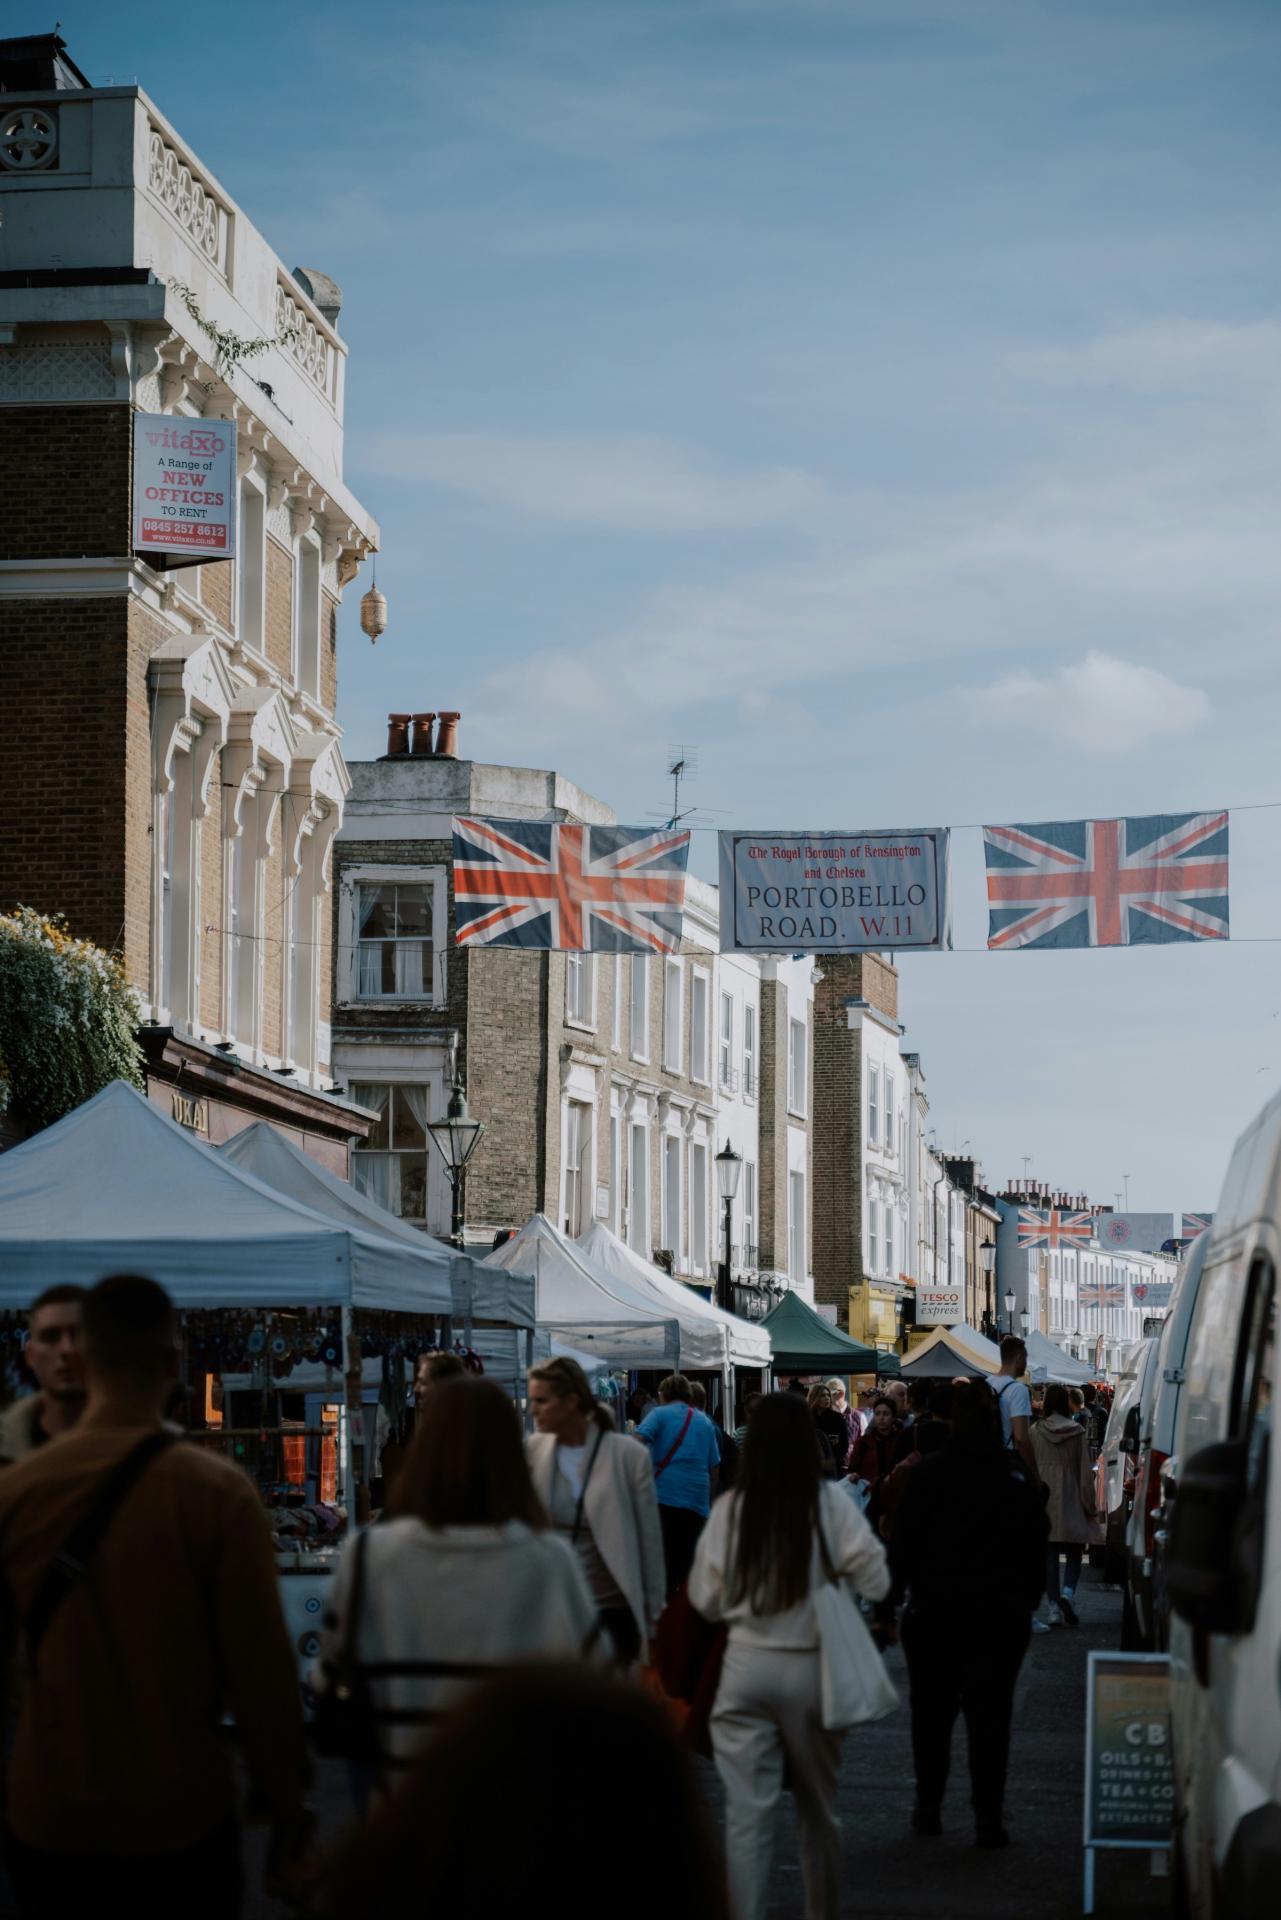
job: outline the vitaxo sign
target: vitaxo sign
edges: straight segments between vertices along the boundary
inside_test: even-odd
[[[140,413],[134,415],[132,544],[135,550],[194,560],[219,560],[234,557],[236,525],[236,428],[231,422]]]

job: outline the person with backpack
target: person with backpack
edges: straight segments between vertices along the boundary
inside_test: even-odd
[[[690,1382],[676,1372],[659,1383],[659,1403],[639,1425],[636,1437],[650,1449],[666,1565],[666,1590],[668,1599],[684,1583],[689,1573],[697,1543],[720,1483],[720,1444],[712,1422],[692,1404]]]
[[[1027,1350],[1024,1342],[1016,1336],[1011,1335],[1002,1339],[1000,1346],[1001,1367],[998,1373],[988,1377],[987,1384],[996,1398],[1000,1414],[1003,1446],[1019,1454],[1034,1487],[1040,1485],[1040,1474],[1031,1440],[1032,1414],[1032,1395],[1024,1378],[1027,1368]]]

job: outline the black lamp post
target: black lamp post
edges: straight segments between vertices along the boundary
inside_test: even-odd
[[[464,1208],[463,1203],[463,1183],[466,1168],[485,1130],[485,1123],[470,1117],[461,1078],[455,1077],[446,1114],[443,1119],[429,1124],[427,1131],[445,1162],[452,1192],[451,1245],[463,1247]]]
[[[1016,1295],[1012,1289],[1005,1293],[1004,1302],[1008,1325],[1007,1329],[1009,1333],[1013,1334],[1013,1318],[1016,1301]]]
[[[983,1242],[978,1249],[978,1257],[981,1270],[984,1276],[984,1332],[990,1334],[994,1324],[994,1316],[992,1308],[992,1278],[996,1261],[996,1243],[990,1239]]]
[[[727,1138],[724,1148],[715,1156],[718,1190],[723,1210],[723,1258],[718,1271],[717,1302],[725,1311],[732,1311],[731,1277],[732,1207],[737,1193],[742,1167],[742,1158],[731,1146]]]

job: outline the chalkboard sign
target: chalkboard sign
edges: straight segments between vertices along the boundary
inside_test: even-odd
[[[1163,1654],[1093,1652],[1089,1655],[1087,1685],[1084,1840],[1085,1854],[1085,1914],[1093,1911],[1093,1852],[1098,1848],[1163,1849],[1170,1844],[1174,1805],[1169,1706],[1169,1657]]]

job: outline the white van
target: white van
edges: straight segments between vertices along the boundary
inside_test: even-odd
[[[1170,1619],[1172,1725],[1176,1799],[1175,1870],[1178,1902],[1196,1920],[1274,1920],[1281,1907],[1281,1463],[1270,1462],[1277,1378],[1277,1270],[1281,1260],[1281,1101],[1278,1096],[1237,1143],[1211,1229],[1187,1347],[1171,1464],[1164,1479],[1172,1501],[1165,1573]]]

